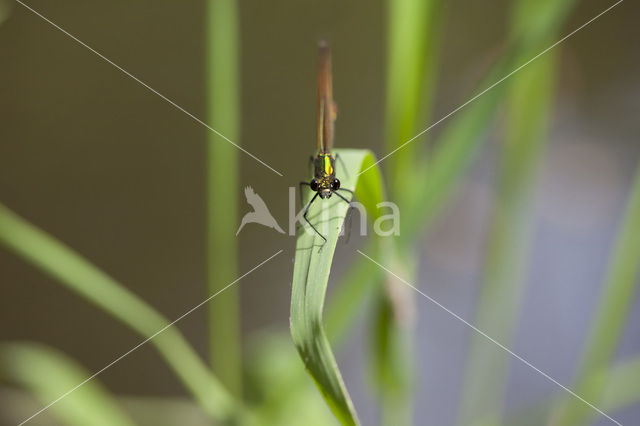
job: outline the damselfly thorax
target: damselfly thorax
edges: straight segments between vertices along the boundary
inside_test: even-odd
[[[322,199],[331,197],[332,193],[340,188],[340,181],[336,178],[335,169],[335,158],[329,153],[319,153],[314,160],[314,178],[310,181],[309,185],[312,191],[316,192]]]

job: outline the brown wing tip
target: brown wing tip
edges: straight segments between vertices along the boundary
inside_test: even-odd
[[[325,80],[329,79],[329,83],[330,85],[331,74],[331,52],[328,43],[323,39],[318,42],[319,61],[318,65],[320,74],[319,75],[320,80]]]
[[[329,52],[329,46],[326,40],[322,39],[318,42],[318,47],[319,51],[321,54],[325,54]]]

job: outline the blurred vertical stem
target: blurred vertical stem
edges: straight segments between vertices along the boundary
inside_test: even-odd
[[[438,43],[434,37],[437,32],[433,28],[439,24],[436,15],[440,0],[397,0],[388,2],[386,110],[385,111],[385,148],[389,153],[415,136],[422,115],[426,115],[433,97]],[[411,177],[411,168],[415,166],[415,157],[417,144],[409,144],[387,159],[389,171],[387,180],[396,197],[405,187]]]
[[[380,401],[381,424],[392,426],[413,425],[412,417],[415,380],[413,333],[415,312],[412,289],[389,274],[385,278],[385,285],[379,288],[375,315],[372,357],[373,361],[373,376],[376,380]],[[382,245],[382,256],[388,263],[392,271],[403,277],[415,277],[417,269],[416,258],[410,254],[400,255],[398,251]]]
[[[594,373],[609,367],[625,326],[627,317],[634,300],[640,264],[640,165],[636,172],[624,218],[618,233],[616,242],[602,290],[594,322],[588,336],[576,383],[573,389],[578,395],[591,402],[599,401],[607,384],[606,375],[599,375],[597,380],[592,378]],[[565,403],[555,417],[559,424],[587,424],[594,415],[594,410],[582,402],[573,398],[566,398]]]
[[[417,124],[430,105],[433,94],[437,43],[433,40],[437,24],[436,13],[440,0],[401,0],[388,2],[387,79],[385,125],[385,147],[389,153],[417,134]],[[373,339],[372,366],[380,401],[382,423],[388,425],[402,425],[411,423],[413,384],[414,371],[412,362],[413,300],[408,288],[395,280],[387,279],[384,291],[377,292],[378,298],[375,304],[375,322]],[[416,144],[410,144],[388,158],[389,186],[397,203],[402,207],[404,194],[410,186],[416,163]],[[390,243],[384,250],[384,257],[392,261],[397,270],[403,271],[408,279],[414,277],[416,268],[409,266],[416,264],[412,250],[402,250],[404,256],[397,255],[399,248]]]
[[[235,236],[237,212],[238,172],[237,149],[213,133],[208,133],[207,156],[207,255],[208,294],[213,294],[232,282],[237,274],[237,240]],[[238,144],[240,131],[239,120],[239,60],[238,7],[235,0],[207,0],[206,5],[206,63],[207,123]],[[231,392],[240,395],[242,385],[239,290],[236,286],[226,290],[221,302],[209,304],[209,339],[211,363],[214,371]]]
[[[526,280],[532,232],[532,203],[538,166],[545,144],[545,135],[551,103],[553,99],[555,59],[553,51],[530,64],[508,83],[507,104],[507,126],[500,167],[497,196],[491,221],[485,269],[474,324],[505,346],[511,346],[518,321],[521,302]],[[497,425],[501,423],[508,366],[510,359],[509,355],[476,333],[471,335],[457,424],[468,425],[479,417],[488,420],[487,424]],[[520,19],[535,0],[521,0],[516,7],[512,31],[521,33]],[[529,51],[521,53],[529,57]]]

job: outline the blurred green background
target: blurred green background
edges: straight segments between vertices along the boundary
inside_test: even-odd
[[[65,242],[172,320],[206,297],[206,232],[205,167],[207,130],[18,4],[2,2],[8,14],[0,27],[0,201],[16,213]],[[533,227],[526,286],[513,350],[562,383],[572,383],[639,158],[640,62],[639,4],[627,1],[558,47],[556,83],[547,139],[531,209]],[[245,148],[284,174],[281,178],[241,153],[239,194],[249,184],[264,198],[283,228],[287,224],[289,187],[306,177],[308,157],[316,147],[315,84],[317,39],[326,38],[333,47],[334,93],[339,108],[335,143],[341,147],[368,148],[383,157],[387,14],[385,2],[277,1],[239,3],[241,140]],[[29,1],[36,10],[198,117],[206,117],[205,15],[203,2]],[[480,151],[429,232],[415,249],[419,267],[417,284],[436,299],[471,322],[481,283],[497,177],[502,128],[509,106],[502,105]],[[0,341],[31,340],[49,344],[74,358],[94,372],[139,342],[140,337],[4,248],[0,248]],[[437,83],[432,112],[423,114],[421,129],[469,99],[507,42],[510,1],[475,2],[455,0],[443,4]],[[416,300],[415,360],[416,364],[415,424],[454,424],[471,331],[422,297]],[[286,252],[240,283],[242,326],[245,346],[253,332],[288,329],[294,239],[265,228],[250,225],[239,235],[239,272],[244,272],[282,247]],[[107,388],[118,395],[187,396],[181,385],[149,345],[145,346],[100,376]],[[379,412],[364,370],[368,324],[361,317],[337,357],[363,424],[375,424]],[[557,391],[557,387],[516,361],[509,372],[507,412],[514,412]],[[624,359],[640,353],[640,302],[637,295],[615,357]],[[180,329],[204,358],[208,349],[205,309],[182,320]],[[590,0],[577,2],[562,27],[563,36],[611,4]],[[14,424],[16,418],[9,408],[22,395],[6,385],[0,388],[0,423]],[[332,276],[339,276],[355,258],[358,239],[338,248]],[[638,424],[640,408],[636,403],[614,416],[624,424]],[[415,144],[426,144],[442,130],[444,123]],[[211,302],[211,310],[229,301],[224,293]],[[249,209],[241,198],[238,220]]]

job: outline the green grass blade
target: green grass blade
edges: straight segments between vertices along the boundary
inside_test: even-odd
[[[546,0],[542,2],[532,2],[526,11],[517,18],[524,22],[529,17],[528,26],[523,25],[522,32],[513,36],[505,52],[478,86],[477,93],[484,93],[440,125],[447,126],[435,143],[435,147],[428,159],[421,160],[413,177],[412,190],[408,192],[407,207],[403,209],[403,217],[401,237],[414,241],[429,227],[433,219],[456,188],[469,165],[482,145],[482,139],[507,88],[506,82],[493,86],[497,82],[542,51],[557,39],[560,25],[576,0],[554,1]],[[413,144],[419,144],[424,136],[420,136]],[[535,60],[542,59],[544,55]]]
[[[86,379],[91,374],[73,360],[56,350],[40,344],[21,342],[0,343],[0,377],[27,389],[44,405],[56,399]],[[127,426],[135,424],[121,408],[97,378],[86,383],[83,387],[51,406],[51,410],[64,424],[74,426],[105,426],[116,425]],[[35,414],[25,412],[25,416]]]
[[[238,149],[212,132],[208,132],[207,155],[207,266],[208,294],[213,294],[232,282],[237,275],[237,238],[235,234],[238,225],[237,221],[239,180],[238,175]],[[209,0],[205,2],[206,45],[207,123],[235,142],[239,144],[240,128],[240,90],[238,8],[236,0]],[[239,302],[239,287],[232,287],[225,291],[223,303],[210,304],[208,308],[209,348],[211,363],[216,374],[232,393],[240,395],[242,385],[242,365]]]
[[[341,281],[349,285],[337,286],[333,292],[333,296],[327,305],[325,319],[327,335],[334,346],[340,343],[349,329],[348,325],[353,322],[354,318],[368,304],[367,294],[367,290],[374,286],[375,282],[381,278],[380,268],[376,267],[372,268],[370,262],[366,263],[356,262],[357,267],[351,268],[345,276],[341,277]],[[374,248],[374,244],[367,245],[368,249],[362,249],[366,253],[373,252]],[[360,260],[356,257],[353,261]]]
[[[390,275],[385,275],[385,285],[379,287],[374,315],[372,346],[372,370],[380,403],[381,424],[391,426],[412,425],[415,379],[413,335],[415,311],[413,290]],[[394,273],[412,280],[416,278],[418,265],[414,252],[398,252],[396,247],[387,244],[381,246],[381,258],[387,259]]]
[[[589,374],[587,381],[595,383],[605,383],[601,398],[594,404],[605,412],[610,413],[629,407],[640,402],[640,356],[622,361],[615,366]],[[563,400],[568,397],[564,390],[558,390],[556,394],[536,404],[527,407],[508,416],[506,424],[524,426],[537,426],[545,424],[563,425],[558,421],[549,418],[549,414],[557,404],[557,400]],[[488,423],[480,419],[472,425],[479,426]]]
[[[590,374],[603,369],[610,365],[612,358],[619,343],[637,288],[638,273],[640,266],[640,167],[638,167],[624,216],[601,292],[600,300],[592,327],[588,336],[574,391],[588,401],[598,401],[605,386],[605,381],[589,379]],[[579,401],[567,399],[554,418],[559,418],[562,424],[587,424],[594,414],[592,409]]]
[[[70,248],[31,224],[0,204],[0,243],[22,258],[40,269],[46,274],[124,323],[146,339],[169,324],[165,318],[133,293]],[[216,419],[224,419],[237,415],[234,401],[226,390],[207,368],[176,327],[170,327],[150,341],[207,413]]]
[[[408,246],[427,231],[435,218],[456,188],[476,154],[482,146],[482,137],[489,125],[504,93],[505,85],[498,85],[450,118],[450,122],[441,124],[446,127],[438,139],[432,155],[428,159],[420,160],[409,194],[414,196],[403,205],[400,237],[404,246]],[[516,55],[524,50],[535,51],[527,60],[544,48],[550,34],[556,34],[559,26],[575,1],[557,2],[542,13],[547,19],[536,20],[539,26],[523,40],[513,43],[478,86],[478,91],[485,89],[522,64],[522,58]],[[383,274],[379,268],[371,268],[367,259],[355,259],[345,276],[336,287],[342,290],[337,292],[331,304],[345,306],[349,303],[346,299],[356,302],[361,299],[369,288],[361,281],[378,279]],[[347,331],[351,316],[358,312],[357,306],[353,305],[348,309],[339,313],[329,309],[327,316],[328,321],[332,322],[335,315],[336,329],[341,330],[341,336]],[[418,144],[422,143],[420,138],[411,144]],[[373,252],[373,246],[363,252]]]
[[[346,203],[335,196],[325,200],[319,200],[310,208],[309,219],[328,240],[321,251],[323,239],[310,229],[300,229],[297,241],[292,289],[291,312],[290,325],[292,338],[305,365],[331,409],[339,420],[346,425],[358,424],[357,416],[327,339],[322,318],[323,305],[333,256],[339,235],[348,207]],[[372,169],[357,181],[359,171],[374,163],[374,158],[368,150],[337,150],[346,167],[342,184],[344,188],[355,189],[358,200],[367,207],[367,211],[375,214],[375,205],[383,200],[383,186],[378,171]],[[311,192],[307,190],[306,203],[311,199]]]
[[[433,99],[437,61],[437,40],[434,36],[437,32],[435,27],[439,27],[438,12],[440,0],[404,0],[387,2],[388,15],[387,48],[387,69],[385,127],[385,149],[389,153],[416,134],[421,117],[427,116]],[[418,146],[414,144],[407,147],[388,159],[387,170],[387,181],[396,196],[399,191],[405,190],[416,162],[416,151]]]
[[[611,369],[602,392],[601,405],[601,409],[608,411],[613,411],[636,404],[640,401],[640,356],[629,360],[621,362]],[[594,382],[600,382],[600,379],[595,379]]]
[[[532,232],[532,203],[537,172],[544,146],[550,104],[553,98],[555,61],[552,53],[527,67],[509,83],[507,134],[502,152],[498,189],[489,236],[486,264],[474,324],[506,346],[511,346],[514,337],[527,275]],[[487,342],[483,336],[472,334],[467,356],[467,369],[464,382],[458,420],[459,424],[466,425],[479,416],[488,417],[494,416],[489,423],[499,425],[503,407],[506,376],[511,356]]]
[[[326,418],[325,412],[315,406],[320,397],[314,385],[310,384],[304,369],[299,368],[302,364],[298,353],[291,347],[284,347],[281,336],[272,336],[272,339],[260,338],[258,345],[253,345],[252,356],[250,357],[249,388],[259,395],[259,408],[257,413],[266,424],[294,425],[299,422],[300,405],[304,405],[304,412],[313,412],[314,424],[330,425],[337,421],[328,407],[323,407],[329,413],[330,419]],[[371,297],[367,297],[367,288],[372,288],[380,278],[379,267],[371,268],[370,264],[362,264],[363,269],[353,270],[348,277],[344,277],[340,280],[350,284],[343,287],[336,286],[333,291],[334,296],[327,305],[324,317],[326,334],[333,349],[338,350],[356,316],[371,305]],[[375,246],[369,243],[367,253],[374,252]],[[290,338],[286,339],[290,346]]]
[[[519,318],[520,306],[526,280],[531,240],[532,202],[536,173],[545,143],[545,135],[550,107],[553,100],[555,52],[551,51],[532,62],[503,84],[502,90],[507,90],[507,132],[502,154],[498,190],[489,236],[488,253],[474,323],[478,327],[506,346],[511,346]],[[511,358],[481,337],[473,333],[470,343],[458,415],[458,424],[466,425],[481,417],[489,424],[501,424],[508,367]],[[554,32],[544,34],[539,31],[540,27],[555,28],[566,14],[572,1],[559,2],[555,1],[520,0],[516,4],[511,23],[511,40],[522,49],[513,53],[516,63],[524,63],[539,52],[540,44],[546,45],[554,42]]]
[[[301,413],[304,413],[304,426],[327,426],[339,424],[337,420],[318,392],[314,384],[310,382],[304,370],[304,366],[295,348],[291,344],[291,339],[290,335],[274,332],[260,332],[250,340],[251,355],[248,360],[247,385],[247,392],[251,391],[256,400],[256,410],[262,425],[295,426],[300,425]]]
[[[387,2],[388,15],[387,48],[387,70],[385,116],[385,150],[391,152],[410,139],[419,131],[418,124],[430,115],[433,102],[438,59],[438,42],[441,0],[404,0]],[[398,311],[405,308],[397,303],[399,294],[407,295],[405,302],[411,304],[413,295],[406,293],[406,286],[389,279],[376,295],[372,341],[371,364],[383,425],[411,424],[414,367],[412,362],[412,324],[398,322],[404,313]],[[405,193],[413,190],[417,153],[427,151],[418,149],[418,144],[410,144],[388,158],[386,165],[388,183],[400,210],[404,211]],[[407,251],[404,257],[408,263],[412,262],[415,255],[412,251]],[[393,247],[388,247],[386,258],[395,258]],[[371,271],[373,265],[363,265]]]

